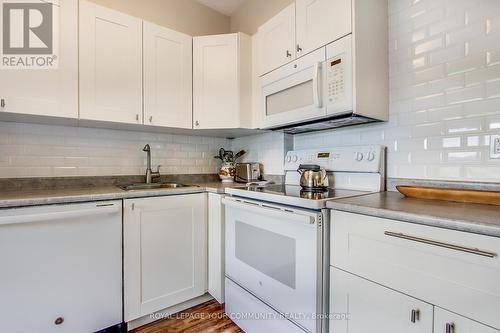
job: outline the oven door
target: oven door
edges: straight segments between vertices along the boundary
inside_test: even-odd
[[[324,117],[326,114],[326,109],[323,105],[322,98],[322,88],[323,66],[326,56],[325,48],[321,48],[299,59],[273,71],[261,77],[262,107],[262,121],[261,128],[272,128]]]
[[[314,316],[320,311],[321,302],[322,228],[320,212],[309,211],[256,202],[245,199],[226,197],[223,201],[225,208],[226,276],[309,332],[319,331],[319,321]]]

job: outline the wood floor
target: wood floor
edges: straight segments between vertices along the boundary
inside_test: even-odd
[[[241,329],[232,322],[224,313],[223,307],[217,302],[212,300],[178,313],[167,319],[160,320],[133,330],[132,333],[206,333],[244,333]]]

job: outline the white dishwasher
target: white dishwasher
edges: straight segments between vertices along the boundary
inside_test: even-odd
[[[33,332],[42,333],[54,332],[73,333],[85,333],[94,332],[122,323],[122,201],[105,201],[79,204],[57,205],[4,209],[0,210],[0,320],[2,332],[17,333]]]

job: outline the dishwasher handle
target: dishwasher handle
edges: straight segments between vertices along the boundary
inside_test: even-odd
[[[76,210],[71,210],[65,211],[64,208],[59,211],[34,214],[24,214],[8,216],[0,216],[0,226],[3,225],[27,223],[32,223],[43,222],[84,217],[89,217],[119,213],[121,210],[120,206],[116,204],[112,204],[108,205],[97,205],[91,208]]]

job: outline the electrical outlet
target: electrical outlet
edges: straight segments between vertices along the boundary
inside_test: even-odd
[[[490,159],[500,159],[500,135],[491,135],[490,138]]]

